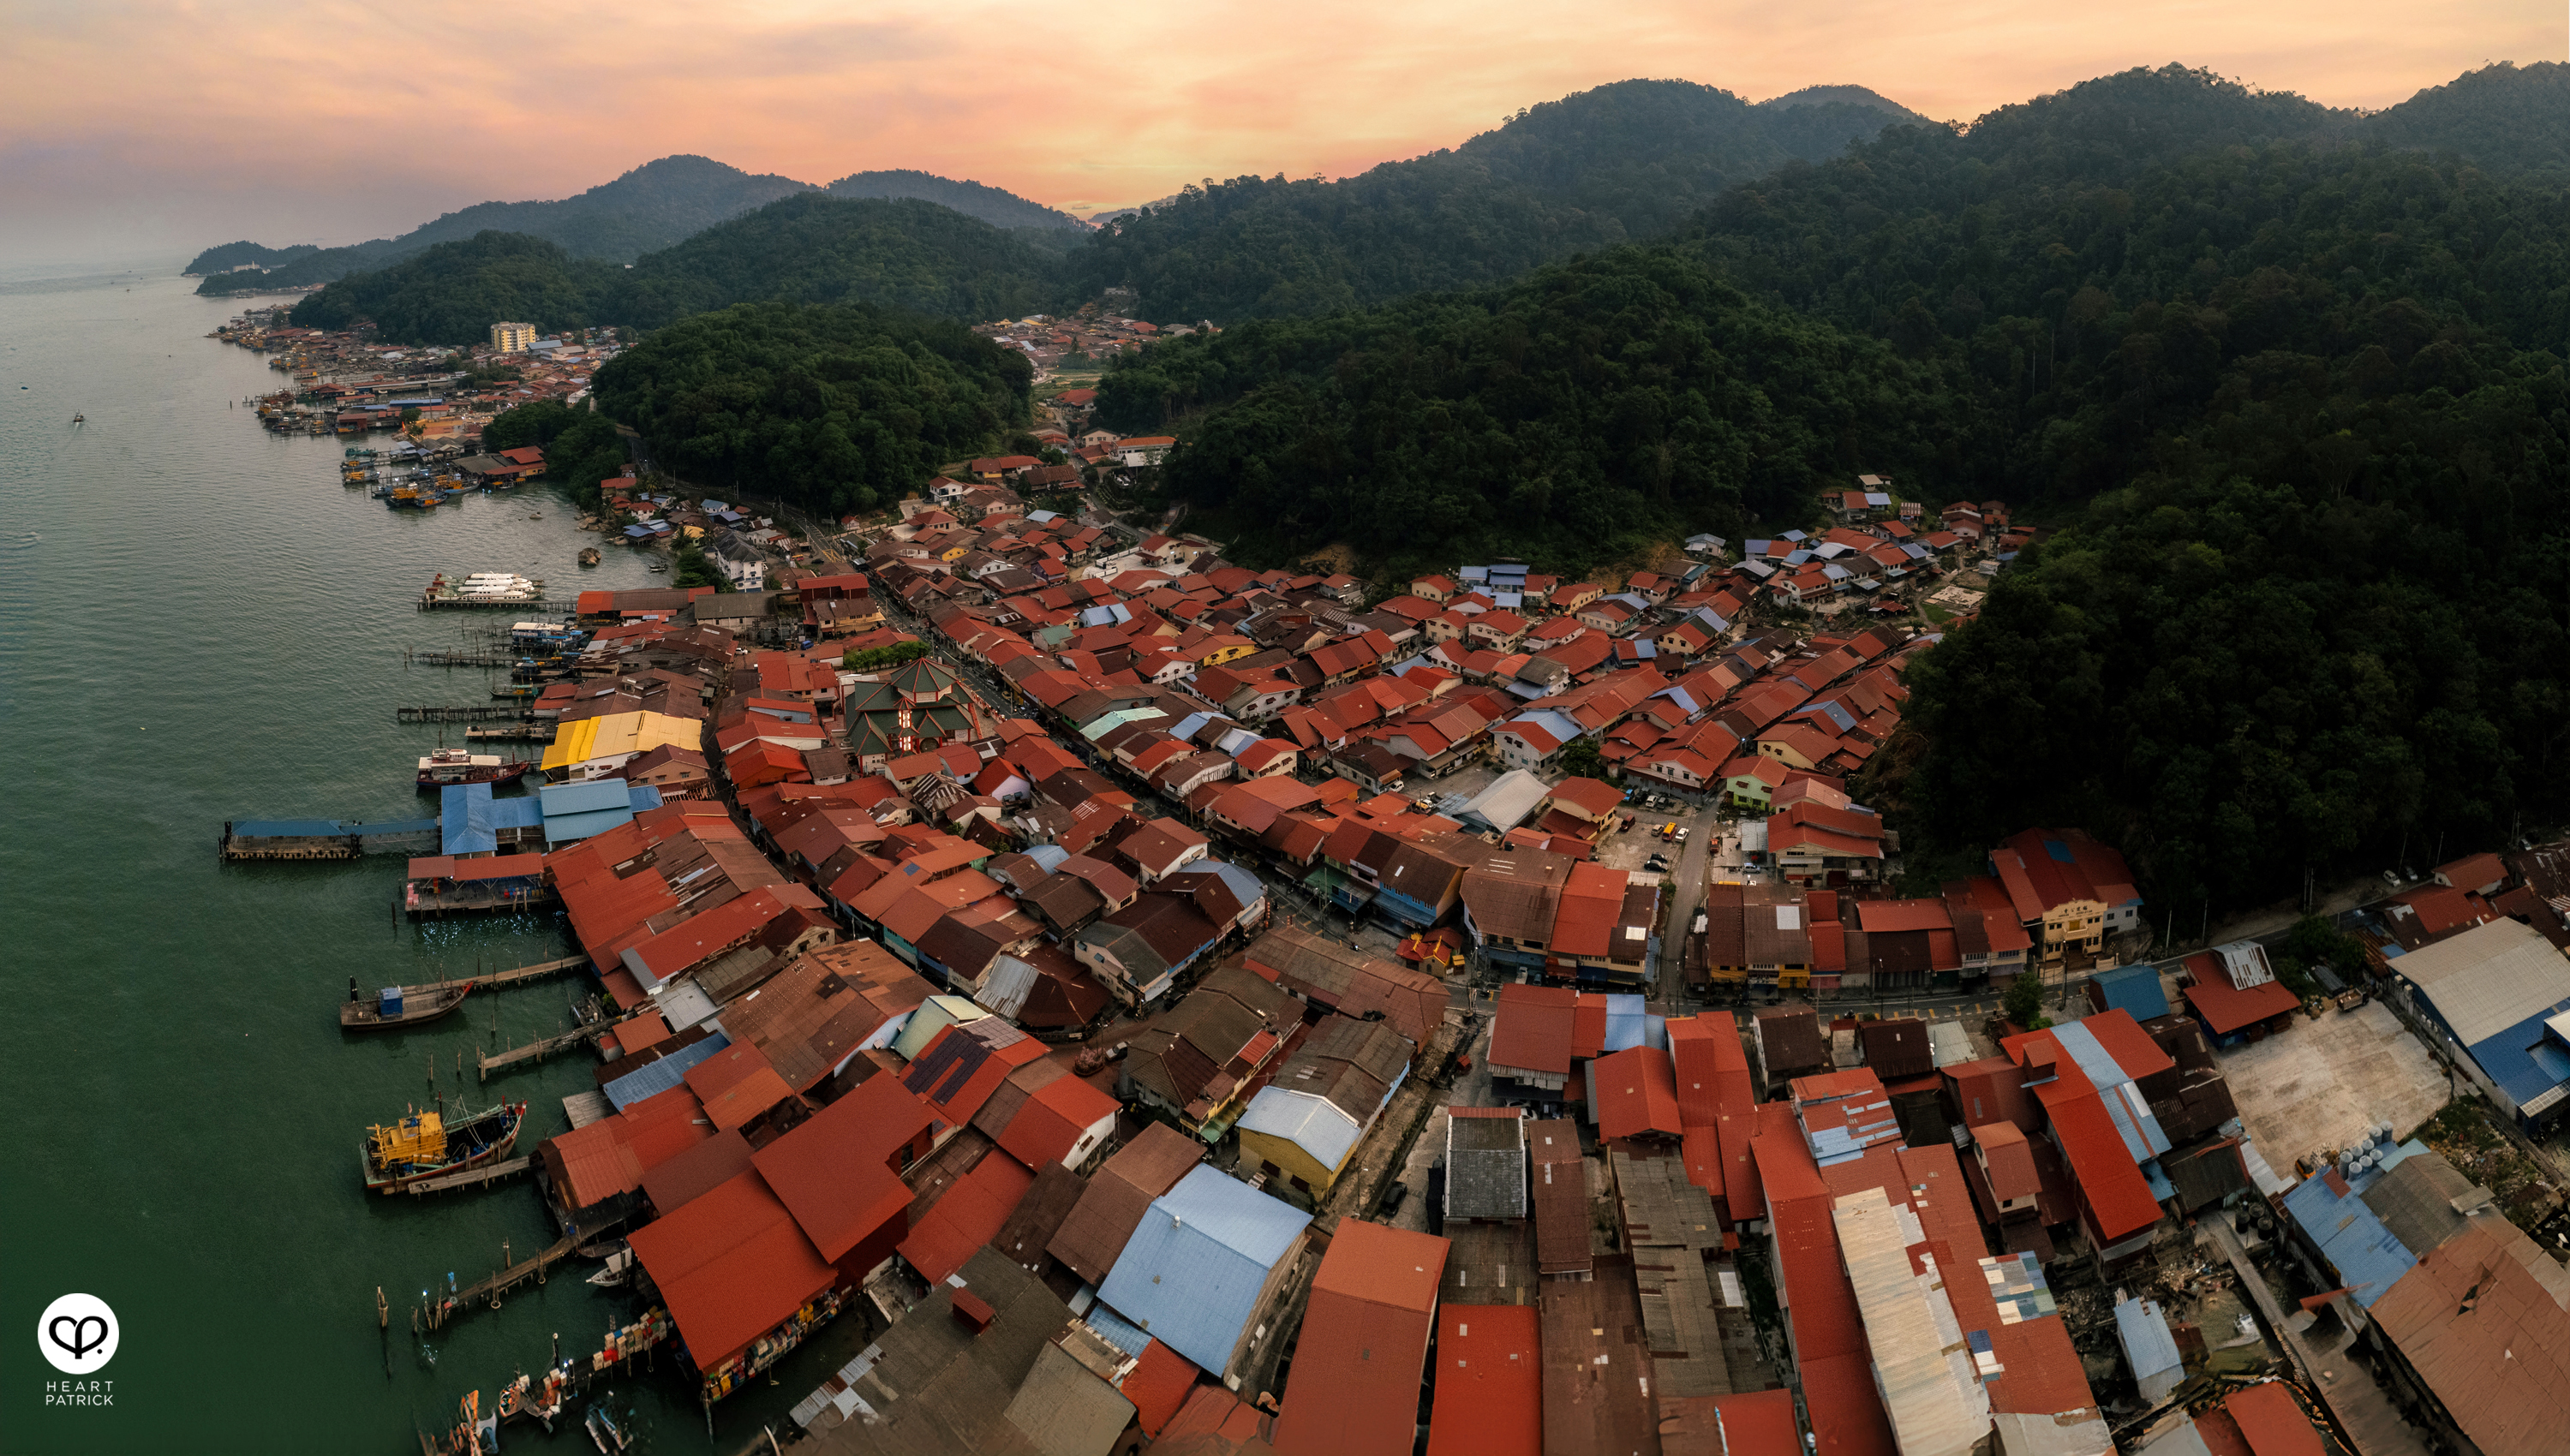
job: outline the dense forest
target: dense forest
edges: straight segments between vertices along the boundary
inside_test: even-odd
[[[1959,363],[1902,360],[1888,344],[1752,301],[1678,249],[1632,247],[1543,269],[1518,284],[1315,319],[1262,320],[1156,347],[1105,376],[1097,416],[1112,429],[1140,430],[1202,410],[1161,475],[1164,488],[1245,559],[1286,560],[1333,542],[1364,542],[1372,563],[1394,575],[1482,552],[1507,553],[1582,572],[1682,531],[1709,526],[1736,536],[1751,519],[1803,521],[1819,490],[1862,470],[1951,469],[2006,442],[1985,424]]]
[[[1384,166],[1338,182],[1247,177],[1188,188],[1173,201],[1112,220],[1070,257],[1066,298],[1088,298],[1107,286],[1133,288],[1149,318],[1182,321],[1305,314],[1498,281],[1546,262],[1664,231],[1723,189],[1797,158],[1829,157],[1898,120],[1879,105],[1837,100],[1759,109],[1724,91],[1684,82],[1628,81],[1535,106],[1458,148]]]
[[[700,485],[788,502],[825,517],[881,505],[914,491],[946,461],[979,452],[1021,428],[1030,406],[1031,368],[1023,356],[972,335],[964,326],[855,304],[814,305],[771,301],[696,314],[656,331],[601,368],[593,383],[600,413],[641,430],[656,462]]]
[[[302,326],[337,329],[370,318],[388,340],[461,345],[484,338],[493,319],[520,319],[550,330],[599,324],[652,328],[683,316],[746,301],[859,302],[954,318],[977,319],[1026,312],[1045,297],[1054,262],[1012,233],[923,200],[847,200],[808,192],[781,200],[623,267],[574,256],[553,243],[519,234],[487,232],[462,242],[442,243],[386,268],[344,277],[299,302],[291,316]]]

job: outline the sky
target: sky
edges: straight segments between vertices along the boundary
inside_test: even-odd
[[[2563,0],[2128,0],[2114,7],[2025,0],[1778,5],[1772,0],[1100,0],[1077,6],[987,0],[879,0],[869,4],[444,0],[408,6],[369,0],[0,0],[0,263],[126,261],[234,239],[335,244],[394,234],[472,201],[568,196],[659,156],[685,152],[818,183],[858,171],[903,167],[976,180],[1078,213],[1162,197],[1189,182],[1245,174],[1336,177],[1467,140],[1521,107],[1634,76],[1701,81],[1756,101],[1815,84],[1862,84],[1930,117],[1958,120],[2121,69],[2178,62],[2336,106],[2384,107],[2488,62],[2563,59]]]

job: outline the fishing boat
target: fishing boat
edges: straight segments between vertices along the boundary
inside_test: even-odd
[[[491,754],[474,754],[468,749],[441,749],[417,760],[416,785],[423,793],[450,785],[509,782],[534,771],[540,766],[534,762]]]
[[[389,1194],[432,1178],[486,1167],[506,1160],[526,1119],[527,1104],[521,1101],[478,1112],[467,1111],[450,1118],[439,1112],[411,1112],[391,1126],[369,1126],[369,1141],[361,1147],[361,1165],[368,1190]]]
[[[350,978],[349,999],[340,1006],[340,1020],[344,1030],[390,1029],[422,1024],[439,1019],[456,1009],[476,986],[472,980],[442,982],[419,986],[390,986],[382,988],[373,1000],[361,998],[355,978]]]
[[[626,1450],[629,1444],[628,1436],[617,1426],[603,1402],[592,1406],[586,1422],[588,1430],[599,1450],[607,1456]]]
[[[425,600],[435,603],[470,606],[498,606],[534,603],[544,599],[544,582],[540,579],[506,572],[476,572],[455,579],[438,572],[423,594]]]
[[[76,413],[71,422],[76,426],[84,426],[86,420],[85,413]]]

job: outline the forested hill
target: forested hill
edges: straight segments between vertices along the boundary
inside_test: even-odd
[[[198,291],[211,293],[257,286],[294,286],[327,281],[414,255],[436,243],[465,240],[486,231],[515,232],[553,242],[571,255],[621,262],[677,242],[713,224],[789,194],[811,189],[810,184],[774,175],[755,176],[699,156],[672,156],[652,162],[572,197],[558,200],[481,203],[445,214],[398,237],[305,253],[262,273],[236,273],[208,278]]]
[[[2489,171],[2535,175],[2553,182],[2570,182],[2570,64],[2548,62],[2519,67],[2502,63],[2463,75],[2445,86],[2426,89],[2404,102],[2366,119],[2360,130],[2368,139],[2393,146],[2455,152]]]
[[[860,172],[830,182],[826,189],[831,195],[864,198],[916,198],[936,203],[1002,228],[1030,228],[1085,232],[1087,224],[1071,214],[974,181],[957,181],[914,170]]]
[[[1683,82],[1627,81],[1536,106],[1465,144],[1332,182],[1249,178],[1187,189],[1170,203],[1115,219],[1071,256],[1069,299],[1119,286],[1138,290],[1141,311],[1157,320],[1224,320],[1317,312],[1501,280],[1547,261],[1664,231],[1726,187],[1794,160],[1831,156],[1893,121],[1878,105],[1844,100],[1762,110],[1718,89]]]
[[[1118,429],[1183,425],[1165,483],[1254,563],[1344,541],[1387,566],[1501,552],[1572,570],[1611,555],[1634,535],[1813,524],[1812,485],[1881,471],[1919,500],[1998,497],[2067,529],[2003,575],[1984,612],[1924,660],[1903,737],[1878,756],[1864,794],[1892,809],[1918,864],[1961,863],[2023,823],[2082,824],[2122,844],[2160,905],[2269,901],[2442,826],[2480,838],[2570,814],[2570,254],[2563,190],[2532,169],[2511,180],[2465,162],[2344,135],[2358,120],[2174,68],[2107,79],[1954,130],[1899,128],[1838,161],[1788,169],[1721,196],[1682,237],[1549,269],[1503,288],[1176,340],[1117,367],[1103,382],[1099,410]],[[2526,72],[2488,97],[2522,98]]]
[[[600,411],[643,432],[657,460],[697,484],[787,501],[824,516],[888,504],[917,489],[945,461],[982,452],[1025,428],[1032,371],[1025,357],[974,335],[960,322],[915,318],[860,305],[758,303],[694,315],[650,335],[600,369],[594,384]]]
[[[306,327],[343,328],[360,318],[373,319],[388,340],[459,345],[480,340],[493,319],[523,319],[547,330],[601,324],[655,328],[692,313],[749,301],[858,302],[969,321],[1030,311],[1047,296],[1053,262],[1014,234],[936,204],[919,200],[845,199],[809,192],[786,198],[624,266],[576,257],[547,240],[497,231],[437,246],[383,269],[344,277],[298,303],[292,316]]]

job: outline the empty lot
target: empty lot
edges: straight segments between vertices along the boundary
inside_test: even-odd
[[[2294,1160],[2323,1150],[2349,1146],[2373,1126],[2387,1121],[2403,1139],[2447,1103],[2447,1082],[2418,1041],[2377,1001],[2353,1010],[2326,1012],[2316,1020],[2297,1017],[2287,1033],[2219,1055],[2242,1119],[2270,1166],[2290,1179]]]

